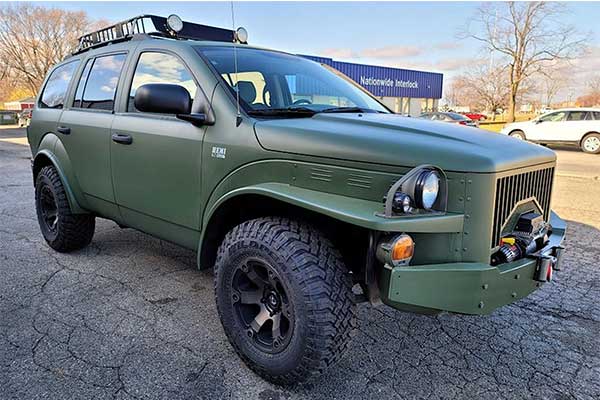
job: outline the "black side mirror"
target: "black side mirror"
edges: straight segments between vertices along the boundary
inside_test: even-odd
[[[134,99],[134,104],[137,110],[145,112],[171,114],[190,114],[192,101],[188,91],[182,86],[170,84],[146,84],[139,87],[136,91]]]

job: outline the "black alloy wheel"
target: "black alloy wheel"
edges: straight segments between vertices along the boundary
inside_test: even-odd
[[[246,334],[258,348],[267,353],[278,353],[284,350],[290,342],[294,328],[294,313],[293,306],[290,302],[285,285],[279,276],[278,272],[264,260],[254,257],[249,257],[239,263],[233,275],[232,286],[232,305],[235,311],[236,322],[245,329]]]
[[[275,384],[294,385],[317,376],[339,361],[347,349],[356,324],[356,309],[352,292],[352,277],[343,262],[341,254],[321,232],[309,224],[281,217],[264,217],[244,222],[232,229],[224,238],[218,250],[215,266],[215,292],[217,308],[226,335],[238,355],[256,373]]]
[[[58,223],[58,206],[54,194],[49,186],[43,186],[40,191],[38,206],[41,214],[40,222],[42,223],[42,230],[45,230],[49,236],[56,236]]]
[[[67,252],[83,248],[91,242],[95,227],[95,217],[90,214],[76,214],[72,212],[67,196],[65,188],[55,167],[50,164],[40,169],[35,178],[35,202],[39,226],[43,236],[50,247],[59,252]]]

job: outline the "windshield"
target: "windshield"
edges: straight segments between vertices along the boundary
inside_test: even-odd
[[[197,49],[214,67],[234,93],[238,91],[242,107],[251,115],[296,117],[313,115],[318,112],[373,112],[390,113],[387,109],[360,88],[335,72],[319,64],[300,57],[277,52],[240,47],[237,47],[237,75],[235,71],[234,51],[232,47],[198,47]]]
[[[462,120],[464,121],[469,120],[471,119],[461,114],[449,112],[447,115],[454,120]]]

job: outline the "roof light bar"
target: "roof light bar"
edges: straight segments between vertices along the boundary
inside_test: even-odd
[[[172,14],[166,18],[154,15],[142,15],[132,18],[84,35],[79,38],[79,44],[73,54],[77,54],[87,50],[109,44],[132,39],[134,35],[139,34],[180,39],[213,41],[247,43],[248,33],[244,28],[239,28],[235,31],[228,29],[215,27],[182,21],[179,16]]]

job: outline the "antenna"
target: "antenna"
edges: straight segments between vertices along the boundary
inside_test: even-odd
[[[242,121],[240,110],[240,101],[239,86],[238,73],[237,50],[237,39],[238,38],[234,37],[233,45],[234,59],[234,65],[236,84],[236,105],[237,109],[236,122],[236,127],[240,125]],[[235,33],[236,30],[235,25],[235,21],[234,4],[232,0],[230,4],[231,4],[231,9],[232,29]]]

